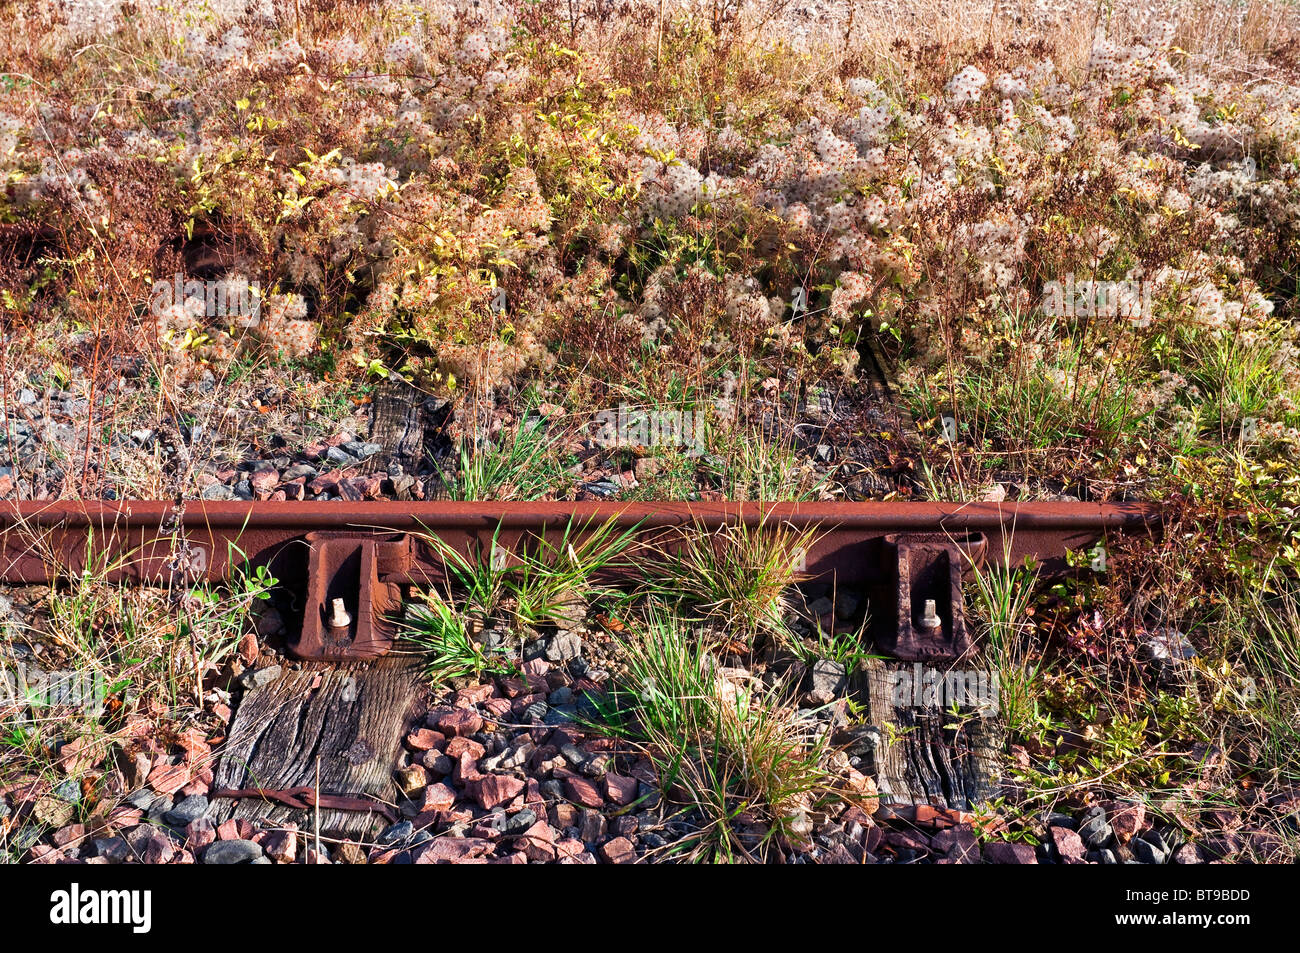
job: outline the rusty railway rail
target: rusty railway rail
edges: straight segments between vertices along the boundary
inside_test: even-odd
[[[384,655],[396,637],[388,617],[402,586],[444,581],[446,568],[427,538],[434,535],[467,556],[482,557],[493,546],[502,559],[516,559],[539,539],[555,540],[568,529],[578,536],[610,521],[648,542],[669,546],[686,530],[712,533],[730,524],[816,531],[800,562],[809,579],[863,587],[873,609],[873,635],[879,647],[903,660],[952,659],[972,649],[963,619],[962,576],[973,565],[1034,557],[1050,572],[1063,568],[1066,552],[1087,547],[1112,534],[1159,534],[1160,508],[1151,504],[998,503],[546,503],[132,502],[60,501],[49,503],[12,503],[0,508],[0,581],[23,584],[48,583],[91,569],[114,581],[161,584],[224,581],[243,563],[266,566],[281,580],[292,636],[287,648],[298,657],[331,661]]]

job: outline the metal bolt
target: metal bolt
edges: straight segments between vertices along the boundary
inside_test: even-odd
[[[345,628],[350,626],[352,622],[352,618],[346,610],[343,598],[333,598],[331,605],[331,614],[328,625],[332,628]]]
[[[942,628],[942,621],[937,612],[936,601],[931,599],[925,600],[920,626],[925,629],[933,630]]]

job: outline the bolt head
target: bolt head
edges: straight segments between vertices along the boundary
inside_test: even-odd
[[[334,598],[331,603],[331,612],[328,625],[332,628],[344,628],[350,626],[352,622],[352,618],[346,610],[345,603],[342,598]]]

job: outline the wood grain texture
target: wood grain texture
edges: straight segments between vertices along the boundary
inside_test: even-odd
[[[311,664],[284,673],[278,680],[246,693],[238,708],[228,740],[220,752],[213,789],[280,788],[317,785],[317,760],[321,793],[376,796],[391,804],[396,794],[392,774],[400,764],[403,738],[423,713],[424,693],[419,666],[408,657],[390,656],[373,662],[344,665]],[[217,822],[233,817],[258,818],[277,823],[292,821],[304,829],[312,829],[314,814],[256,799],[219,799],[215,801],[212,815]],[[387,822],[377,813],[321,810],[321,834],[354,837],[373,834]]]
[[[882,737],[875,751],[873,770],[883,807],[929,805],[967,811],[996,797],[1000,786],[998,753],[1002,743],[1001,723],[997,716],[960,718],[936,706],[915,707],[894,705],[892,672],[916,670],[911,664],[873,659],[858,674],[859,695],[866,695],[870,723],[880,728]]]
[[[373,397],[370,440],[383,446],[384,450],[365,461],[362,468],[366,472],[384,471],[393,463],[401,465],[406,473],[417,474],[428,468],[429,457],[446,424],[449,410],[449,402],[431,396],[394,373],[377,386]]]

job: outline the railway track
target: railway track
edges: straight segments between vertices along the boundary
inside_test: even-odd
[[[422,723],[443,727],[441,708],[424,715],[428,702],[420,666],[402,641],[397,612],[414,588],[450,585],[447,552],[507,568],[543,546],[580,545],[586,535],[610,528],[662,553],[702,534],[719,537],[736,525],[756,532],[792,531],[810,543],[794,557],[800,585],[822,592],[853,591],[865,600],[864,629],[876,657],[851,675],[871,737],[849,729],[835,737],[871,771],[879,818],[911,823],[964,817],[998,792],[1000,731],[996,718],[981,717],[954,731],[942,705],[899,703],[896,686],[922,666],[933,672],[976,666],[977,648],[965,619],[964,582],[975,568],[1034,560],[1047,574],[1065,568],[1067,553],[1103,546],[1117,534],[1157,537],[1162,529],[1160,507],[1135,504],[782,503],[778,504],[465,503],[88,502],[12,503],[0,511],[0,581],[12,584],[55,584],[90,570],[111,582],[157,586],[227,583],[242,566],[263,566],[280,583],[274,597],[287,631],[276,650],[296,660],[272,682],[252,684],[239,701],[212,781],[213,821],[297,825],[310,816],[330,834],[364,840],[396,825],[390,779],[403,771],[403,740]],[[527,711],[516,730],[529,737]]]
[[[1151,504],[1033,503],[776,503],[772,504],[622,503],[236,503],[143,501],[124,503],[87,502],[13,503],[0,512],[0,582],[46,583],[84,571],[92,560],[111,567],[108,580],[161,583],[226,580],[240,565],[266,566],[291,594],[289,651],[300,659],[331,661],[379,657],[394,640],[383,619],[399,595],[395,587],[446,582],[446,565],[430,544],[433,536],[468,558],[517,560],[538,544],[583,536],[606,524],[634,532],[642,543],[673,546],[673,534],[685,528],[712,534],[728,525],[813,532],[808,552],[798,553],[800,574],[809,581],[863,587],[878,608],[872,635],[883,650],[903,660],[950,659],[967,655],[972,646],[963,621],[962,576],[985,562],[1018,564],[1030,556],[1048,572],[1062,568],[1067,552],[1095,545],[1114,533],[1158,534],[1161,509]],[[921,624],[930,603],[941,624]]]
[[[406,822],[426,831],[453,826],[458,810],[424,811],[393,781],[430,765],[410,743],[422,731],[447,732],[448,709],[430,694],[419,657],[400,622],[404,606],[422,590],[450,591],[457,583],[447,555],[503,569],[521,566],[543,549],[574,545],[605,531],[629,535],[631,556],[608,582],[635,582],[635,555],[679,552],[704,536],[720,543],[733,528],[801,539],[807,547],[788,554],[804,606],[846,591],[862,605],[852,621],[862,657],[841,688],[859,707],[859,728],[832,718],[832,741],[870,778],[875,821],[910,828],[973,824],[972,813],[1000,792],[1001,723],[987,712],[954,728],[947,706],[925,699],[899,700],[899,684],[921,684],[922,675],[983,670],[963,596],[973,572],[988,566],[1019,566],[1029,559],[1047,576],[1066,570],[1071,552],[1096,554],[1117,535],[1159,538],[1163,511],[1153,504],[1068,502],[1001,503],[887,502],[724,503],[337,501],[19,501],[0,506],[0,583],[46,585],[91,575],[111,583],[165,587],[229,584],[248,567],[263,567],[278,583],[271,596],[285,629],[264,648],[260,677],[236,692],[224,742],[212,766],[209,819],[241,835],[254,829],[295,829],[306,823],[350,843],[372,844],[370,860],[437,853],[417,846],[383,846]],[[371,436],[389,450],[366,464],[373,471],[392,461],[417,470],[441,427],[416,390],[400,383],[385,388],[375,407]],[[493,705],[472,707],[517,749],[581,738],[565,720],[552,731],[500,681],[463,691],[490,691]],[[908,445],[920,447],[915,426],[898,402],[882,356],[875,350],[864,356],[873,399],[897,418]],[[456,800],[481,798],[474,767],[455,771]],[[565,787],[546,813],[553,830],[561,828],[574,793]],[[865,834],[860,849],[878,849],[877,834]],[[605,826],[583,807],[584,826]],[[458,690],[451,697],[454,717],[464,703]],[[887,848],[905,857],[910,848],[902,841]],[[502,719],[503,691],[511,707]]]

